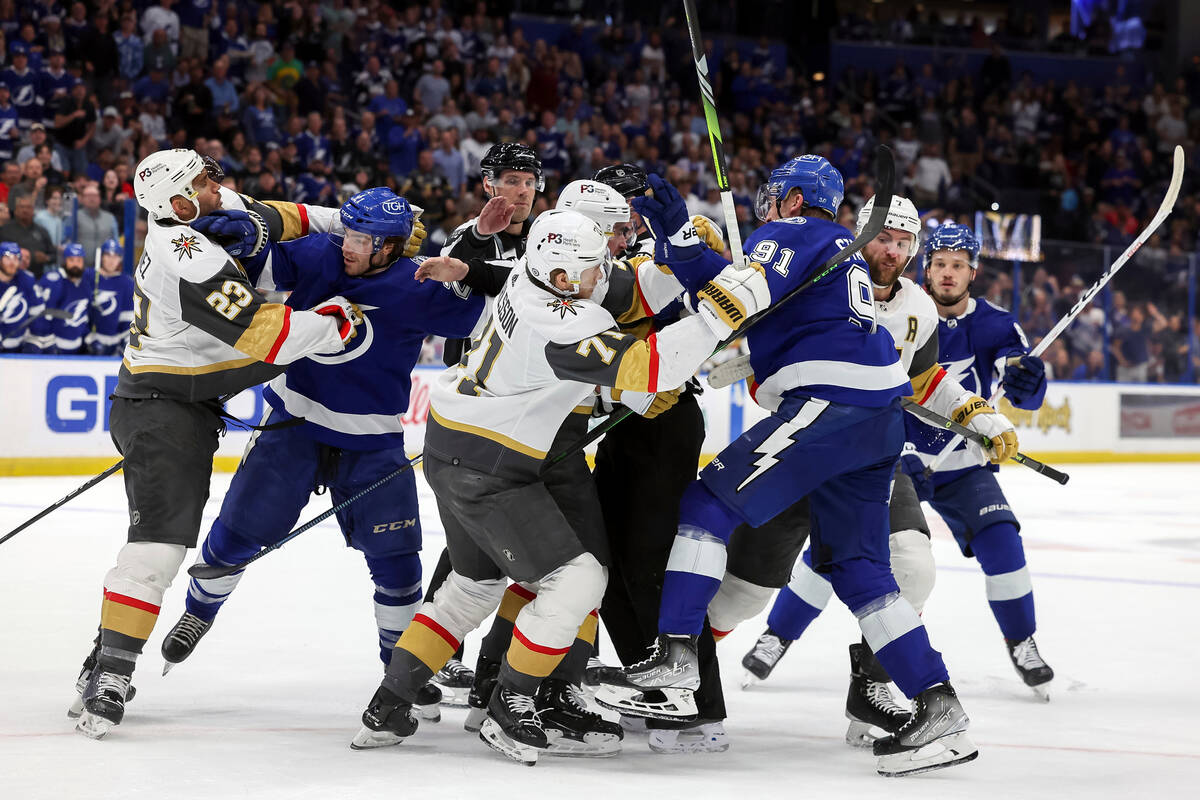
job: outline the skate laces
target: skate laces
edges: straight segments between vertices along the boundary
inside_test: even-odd
[[[764,633],[759,637],[755,646],[755,655],[762,661],[772,666],[781,658],[785,651],[786,647],[781,639],[773,634],[769,633]]]
[[[881,682],[868,680],[865,694],[870,704],[885,713],[895,713],[910,714],[911,712],[897,703],[891,693],[888,684]]]
[[[195,644],[207,628],[209,623],[189,613],[185,613],[172,633],[171,637],[179,640],[190,646]]]
[[[1046,663],[1041,657],[1036,644],[1032,636],[1014,645],[1012,652],[1012,656],[1015,662],[1022,668],[1027,670],[1045,667]]]
[[[440,672],[443,674],[453,678],[457,678],[464,677],[471,672],[460,660],[452,658],[445,663]]]
[[[123,701],[129,686],[131,677],[111,672],[101,671],[97,679],[97,695],[107,692],[115,692]]]
[[[541,727],[540,713],[536,707],[534,697],[510,691],[505,691],[503,699],[506,705],[512,714],[521,716],[528,715],[531,723]]]
[[[666,649],[663,645],[665,638],[660,636],[655,639],[651,651],[647,657],[642,660],[631,665],[625,669],[625,674],[631,674],[646,669],[655,665],[665,659]]]
[[[568,684],[565,688],[562,694],[567,704],[577,711],[583,716],[590,717],[599,717],[599,715],[589,710],[582,694],[578,687],[572,684]]]

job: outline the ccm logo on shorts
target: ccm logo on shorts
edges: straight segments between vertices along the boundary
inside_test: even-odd
[[[415,527],[417,523],[417,518],[402,520],[374,525],[372,531],[374,533],[379,533],[400,530]]]

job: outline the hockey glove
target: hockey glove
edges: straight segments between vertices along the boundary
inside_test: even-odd
[[[769,305],[771,301],[770,291],[762,266],[755,262],[748,262],[748,268],[740,270],[730,264],[698,291],[697,314],[702,318],[719,340],[724,340],[737,330],[752,316]]]
[[[418,219],[414,219],[413,224],[412,231],[405,245],[402,255],[406,258],[413,258],[420,253],[422,247],[427,236],[427,232],[422,222]]]
[[[654,394],[620,389],[615,387],[601,387],[600,395],[602,400],[609,406],[608,411],[612,410],[611,405],[618,402],[625,405],[641,416],[651,419],[668,410],[677,404],[683,387],[673,390],[659,392]]]
[[[969,395],[965,402],[952,412],[951,417],[954,421],[967,427],[990,439],[990,445],[985,451],[989,461],[997,465],[1016,454],[1018,449],[1018,440],[1012,423],[1005,417],[997,412],[979,395]]]
[[[224,249],[230,256],[240,259],[252,258],[260,253],[268,239],[267,225],[261,216],[252,211],[230,210],[219,210],[195,220],[189,225],[195,230],[203,234]]]
[[[911,443],[906,442],[900,460],[900,469],[909,476],[912,481],[917,495],[920,500],[929,501],[933,500],[933,486],[930,478],[925,475],[925,466]]]
[[[640,196],[632,200],[633,207],[643,218],[655,237],[655,249],[656,261],[666,264],[678,260],[687,260],[697,256],[700,245],[700,237],[683,200],[676,189],[657,175],[652,174],[647,177],[649,185],[653,191],[653,196]]]
[[[682,389],[683,388],[666,391],[661,391],[655,394],[648,409],[641,415],[648,419],[652,419],[674,407],[679,401]]]
[[[691,217],[691,222],[695,227],[702,241],[707,245],[709,249],[719,254],[723,254],[726,246],[721,229],[714,221],[705,216],[697,214]]]
[[[363,322],[363,316],[359,308],[353,303],[341,296],[335,296],[317,305],[311,310],[318,314],[334,317],[338,324],[338,332],[344,345],[356,335],[355,328]]]
[[[1006,358],[1002,380],[1006,393],[1014,406],[1022,407],[1044,394],[1046,383],[1045,366],[1043,360],[1031,355],[1016,355]]]

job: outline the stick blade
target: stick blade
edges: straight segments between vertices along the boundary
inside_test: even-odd
[[[190,577],[201,579],[212,579],[226,577],[238,571],[242,565],[227,566],[200,564],[193,564],[187,571]]]

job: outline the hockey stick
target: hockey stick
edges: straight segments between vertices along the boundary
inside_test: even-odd
[[[891,149],[881,144],[876,151],[876,202],[864,228],[852,241],[824,263],[809,279],[751,318],[740,328],[719,344],[713,354],[720,352],[734,341],[744,336],[749,329],[800,293],[810,288],[873,240],[883,228],[891,203],[895,178],[895,165]],[[618,414],[611,414],[608,420],[595,427],[586,435],[556,455],[548,457],[539,471],[541,475],[565,458],[583,449],[600,438],[632,413],[633,409],[625,408]]]
[[[29,327],[40,319],[45,318],[67,320],[71,319],[74,315],[64,309],[50,308],[29,317],[21,322],[19,329],[13,333],[19,333],[23,334]]]
[[[4,535],[0,540],[1,544],[89,489],[121,469],[124,463],[124,458],[69,493],[59,500],[35,515]]]
[[[229,566],[200,564],[194,564],[187,571],[191,577],[202,579],[211,579],[225,577],[242,570],[252,563],[271,553],[309,529],[349,506],[367,494],[420,463],[422,456],[418,455],[388,474],[294,530],[278,542],[262,549],[257,553],[244,561]]]
[[[985,448],[991,447],[991,439],[918,404],[910,399],[906,398],[901,402],[906,410],[934,426],[953,431],[958,436],[969,440]],[[1050,466],[1018,452],[1011,459],[1064,485],[1068,482],[1070,476]]]
[[[1028,354],[1039,358],[1086,307],[1112,278],[1138,251],[1155,232],[1172,212],[1180,190],[1185,168],[1185,159],[1182,147],[1177,145],[1174,151],[1172,176],[1166,193],[1158,211],[1144,230],[1108,268],[1093,285],[1082,294],[1077,302],[1040,341]],[[926,476],[933,473],[962,439],[955,436],[926,468]],[[1004,387],[999,385],[989,401],[993,405],[1004,395]]]
[[[721,128],[715,105],[715,99],[708,73],[708,66],[694,0],[683,0],[693,57],[704,111],[707,130],[714,163],[714,174],[720,195],[732,256],[732,263],[740,269],[745,265],[740,232],[726,165]]]

